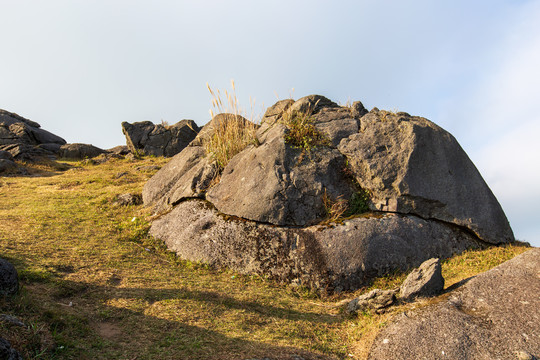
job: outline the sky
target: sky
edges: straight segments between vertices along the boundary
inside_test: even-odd
[[[254,99],[253,113],[260,115],[278,99],[319,93],[339,103],[360,100],[366,107],[403,111],[430,119],[454,135],[477,167],[505,210],[517,238],[540,247],[540,140],[540,0],[413,1],[385,0],[286,0],[177,1],[167,0],[0,0],[0,107],[40,123],[43,128],[65,138],[69,142],[90,143],[103,149],[126,143],[119,124],[146,120],[173,123],[183,119],[194,119],[200,126],[208,122],[211,99],[206,82],[215,89],[230,90],[230,80],[234,78],[239,102],[250,113],[250,97]]]

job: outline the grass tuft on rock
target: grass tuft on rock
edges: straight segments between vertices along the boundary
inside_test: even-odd
[[[308,109],[307,111],[288,111],[283,114],[281,121],[287,129],[287,132],[284,137],[286,142],[295,148],[301,149],[304,151],[310,152],[314,149],[321,146],[329,146],[331,143],[327,136],[319,131],[315,126],[313,122],[312,110]]]
[[[256,131],[259,127],[254,120],[253,111],[247,120],[244,112],[241,108],[235,90],[235,83],[231,79],[232,92],[224,91],[224,100],[220,90],[214,91],[207,82],[207,87],[212,97],[212,107],[210,114],[212,119],[211,126],[211,136],[203,137],[203,146],[207,154],[216,162],[220,169],[223,169],[234,156],[246,148],[249,144],[257,144]]]

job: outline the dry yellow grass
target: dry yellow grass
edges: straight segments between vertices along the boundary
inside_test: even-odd
[[[212,108],[210,114],[213,120],[210,124],[212,127],[212,135],[207,137],[203,138],[203,145],[207,154],[213,158],[221,169],[225,167],[233,156],[245,149],[248,145],[257,143],[255,134],[258,127],[253,115],[253,104],[250,99],[252,112],[249,118],[240,106],[236,94],[234,81],[231,79],[232,92],[224,91],[225,100],[222,99],[221,90],[214,91],[207,83],[207,87],[212,97]],[[216,114],[227,114],[229,115],[215,118]]]
[[[350,294],[322,297],[302,289],[293,289],[256,276],[241,275],[225,270],[214,270],[203,265],[180,260],[159,242],[147,236],[149,212],[141,206],[114,206],[114,198],[121,193],[138,193],[154,171],[145,171],[141,166],[165,164],[166,159],[144,158],[136,161],[116,160],[100,165],[69,163],[72,168],[64,173],[50,168],[34,169],[44,176],[0,178],[0,254],[12,262],[19,271],[22,288],[19,296],[0,300],[0,313],[15,315],[31,327],[25,329],[0,323],[0,333],[29,359],[239,359],[268,357],[288,360],[293,353],[312,359],[316,353],[323,358],[363,358],[379,330],[400,307],[385,315],[366,314],[355,317],[347,317],[336,304],[347,298],[357,296],[368,288]],[[469,252],[443,263],[443,270],[449,283],[485,270],[524,251],[526,247],[510,246]],[[376,280],[373,286],[387,288],[400,283],[405,274],[396,274]]]

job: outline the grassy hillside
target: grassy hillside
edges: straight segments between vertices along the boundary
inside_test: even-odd
[[[48,168],[34,169],[40,176],[0,178],[0,255],[13,263],[19,271],[22,289],[19,296],[0,300],[0,314],[15,315],[29,327],[27,329],[0,321],[0,336],[5,338],[28,359],[236,359],[259,358],[291,359],[294,354],[307,358],[364,358],[377,331],[396,313],[406,308],[401,306],[384,315],[366,314],[351,318],[341,312],[340,301],[357,296],[368,289],[330,297],[314,294],[304,289],[292,288],[255,276],[240,275],[226,270],[210,269],[202,265],[179,260],[158,242],[147,236],[149,211],[140,206],[119,206],[114,204],[115,196],[125,193],[140,193],[145,182],[166,160],[158,158],[145,158],[137,161],[113,160],[101,165],[68,162],[72,169],[60,173]],[[527,250],[522,246],[509,246],[465,253],[443,263],[443,273],[449,286],[462,279],[487,270]],[[402,273],[376,280],[372,287],[392,288],[404,278]]]

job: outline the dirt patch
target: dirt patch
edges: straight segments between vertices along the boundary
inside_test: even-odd
[[[107,322],[101,322],[95,324],[95,328],[100,336],[106,339],[110,340],[117,339],[122,333],[122,332],[119,326],[113,323]]]

